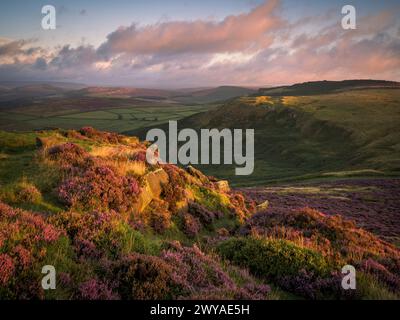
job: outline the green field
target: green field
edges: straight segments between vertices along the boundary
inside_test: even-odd
[[[20,108],[15,110],[7,109],[0,112],[0,129],[7,130],[25,131],[52,128],[77,129],[86,126],[91,126],[101,130],[120,132],[124,132],[146,127],[157,125],[173,120],[177,120],[201,112],[207,111],[213,108],[213,105],[196,106],[186,105],[134,106],[135,105],[118,108],[113,108],[90,111],[79,110],[79,108],[55,112],[52,108],[48,110],[44,109],[43,112],[32,112],[32,107]]]

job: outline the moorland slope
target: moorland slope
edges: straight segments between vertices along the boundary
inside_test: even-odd
[[[269,212],[267,203],[254,200],[235,190],[231,190],[228,183],[205,175],[191,167],[183,169],[169,164],[149,165],[145,160],[146,144],[133,137],[98,131],[88,126],[79,130],[57,130],[22,133],[0,132],[0,298],[5,299],[287,299],[297,298],[318,299],[400,299],[400,249],[339,216],[329,216],[310,208]],[[357,270],[357,291],[344,291],[341,286],[341,267],[347,264],[353,264]],[[45,265],[53,265],[57,272],[57,290],[43,290],[40,284],[42,279],[41,268]]]

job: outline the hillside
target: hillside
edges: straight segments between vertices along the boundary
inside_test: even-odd
[[[147,97],[154,98],[165,99],[172,96],[177,93],[172,91],[157,89],[134,88],[126,87],[88,87],[73,93],[77,95],[100,97],[116,97],[116,98],[120,97],[124,98],[133,97]]]
[[[242,87],[232,86],[219,86],[221,87],[199,90],[194,91],[190,92],[185,91],[185,93],[174,97],[179,101],[189,103],[193,102],[198,103],[208,103],[222,101],[238,97],[252,94],[256,92],[256,90]]]
[[[178,128],[255,128],[255,171],[253,175],[244,177],[236,177],[232,166],[225,166],[208,165],[199,167],[208,174],[228,178],[236,184],[245,186],[258,185],[268,182],[323,177],[398,175],[400,168],[400,133],[398,129],[400,125],[400,89],[365,89],[361,90],[349,90],[332,94],[305,96],[259,96],[243,97],[228,102],[216,109],[194,115],[180,120]],[[131,132],[144,138],[147,130],[142,129]]]
[[[340,216],[329,216],[310,208],[292,210],[270,211],[266,201],[260,202],[230,188],[227,182],[208,177],[192,167],[182,169],[170,164],[149,165],[145,160],[146,144],[133,137],[98,131],[88,126],[77,131],[58,130],[23,133],[0,133],[0,298],[6,299],[291,299],[400,299],[400,249]],[[357,290],[349,292],[341,289],[341,267],[349,263],[357,267]],[[57,271],[57,289],[44,291],[40,286],[42,265],[53,265]]]
[[[310,95],[317,95],[351,90],[370,89],[400,89],[400,83],[395,81],[375,80],[344,80],[342,81],[319,81],[300,83],[289,86],[285,86],[269,88],[260,88],[258,92],[259,95],[269,95],[274,96],[289,95],[293,96]]]

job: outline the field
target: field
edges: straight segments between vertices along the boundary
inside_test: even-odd
[[[190,105],[139,105],[121,103],[117,100],[112,102],[109,106],[93,107],[93,111],[86,111],[87,108],[80,106],[64,109],[57,109],[46,107],[45,103],[38,108],[31,106],[22,107],[14,109],[0,109],[0,129],[21,131],[51,128],[77,129],[86,126],[91,126],[103,130],[118,132],[122,132],[129,131],[153,125],[158,125],[173,120],[177,120],[197,113],[206,111],[214,107],[213,105],[196,106]]]

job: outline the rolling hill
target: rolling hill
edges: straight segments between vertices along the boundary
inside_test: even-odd
[[[288,86],[284,86],[269,88],[260,88],[257,94],[264,95],[278,96],[283,95],[292,95],[296,96],[307,95],[314,95],[332,93],[351,90],[368,89],[376,88],[377,89],[389,88],[400,89],[400,82],[381,80],[354,80],[332,81],[317,81],[301,83]]]
[[[237,97],[253,94],[257,91],[249,88],[234,86],[219,86],[221,87],[199,90],[194,91],[190,92],[185,91],[182,95],[175,96],[175,99],[179,101],[188,103],[192,102],[201,103],[208,103],[226,100],[231,99]]]
[[[233,166],[212,165],[198,166],[202,170],[211,175],[228,177],[236,184],[249,186],[276,181],[323,177],[340,177],[358,175],[364,176],[387,175],[396,175],[400,173],[400,94],[400,89],[380,89],[372,88],[354,89],[361,83],[353,82],[352,89],[333,93],[301,96],[283,95],[255,95],[231,100],[218,108],[182,119],[178,123],[178,128],[251,128],[255,129],[255,171],[252,176],[240,177],[234,175]],[[302,92],[315,90],[315,84],[310,84],[310,89],[303,83]],[[146,129],[133,132],[144,138]],[[337,87],[336,83],[325,83],[325,87]]]

